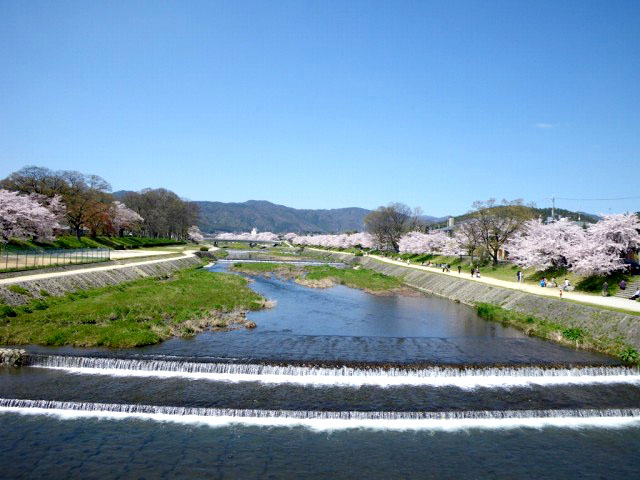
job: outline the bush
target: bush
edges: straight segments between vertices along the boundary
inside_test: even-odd
[[[11,317],[15,317],[17,316],[17,312],[10,306],[6,305],[0,305],[0,318]]]
[[[620,356],[621,360],[626,363],[638,363],[640,356],[637,350],[631,347],[628,347],[621,351]]]
[[[562,334],[564,338],[569,339],[567,340],[577,341],[584,337],[584,331],[579,328],[568,328],[564,330],[563,330]]]
[[[202,246],[198,249],[203,252],[209,251],[209,247],[205,246]]]

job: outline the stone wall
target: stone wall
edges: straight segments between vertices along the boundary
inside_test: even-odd
[[[140,265],[124,266],[120,268],[80,273],[41,279],[27,280],[6,285],[0,285],[0,301],[13,306],[26,303],[35,298],[42,298],[44,292],[52,296],[60,296],[66,293],[118,284],[152,276],[161,276],[168,275],[178,270],[200,265],[201,261],[196,257],[182,257],[174,259]],[[17,293],[9,288],[12,286],[16,286],[26,289],[30,294]]]
[[[357,257],[346,254],[330,254],[330,258],[350,264],[359,263],[366,268],[392,276],[402,278],[406,284],[426,292],[440,296],[469,305],[477,303],[487,303],[565,326],[581,328],[589,332],[596,338],[622,339],[640,350],[640,316],[612,311],[559,299],[544,297],[516,290],[489,285],[461,278],[456,278],[383,262],[370,257]]]

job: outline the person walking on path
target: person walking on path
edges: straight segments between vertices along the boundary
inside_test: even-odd
[[[620,282],[619,286],[620,290],[626,290],[627,284],[625,280],[624,279]]]
[[[471,266],[471,276],[473,279],[475,272],[475,268],[472,264]]]
[[[523,280],[523,274],[521,270],[518,270],[517,275],[517,280],[518,282],[520,288]]]
[[[609,291],[608,293],[609,286],[607,281],[606,280],[603,284],[602,289],[602,296],[605,297],[609,296]]]
[[[459,265],[458,268],[458,272],[460,276],[461,273],[461,269],[463,268]]]

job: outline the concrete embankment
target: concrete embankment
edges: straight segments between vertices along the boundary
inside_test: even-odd
[[[63,295],[67,293],[118,284],[148,277],[155,277],[168,275],[178,270],[196,266],[201,264],[201,260],[194,256],[189,256],[151,263],[134,265],[104,270],[81,272],[67,275],[21,281],[8,284],[0,285],[0,301],[12,306],[24,304],[35,298],[41,298],[48,295],[55,296]]]
[[[597,308],[564,300],[540,296],[513,289],[503,288],[467,280],[463,277],[459,278],[427,272],[408,267],[386,263],[370,257],[357,257],[347,254],[331,253],[329,257],[352,264],[358,263],[365,267],[384,274],[401,278],[408,285],[428,293],[440,296],[465,304],[487,303],[570,328],[580,328],[591,333],[596,338],[620,339],[640,350],[640,317],[630,314]]]

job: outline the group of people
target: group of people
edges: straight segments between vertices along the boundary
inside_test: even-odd
[[[550,281],[548,281],[546,277],[543,277],[540,281],[540,286],[543,287],[550,288],[554,288],[558,287],[558,285],[555,277],[552,277]],[[565,279],[565,284],[564,282],[563,288],[565,291],[569,289],[568,287],[570,287],[570,283],[568,279]]]
[[[630,300],[635,300],[640,299],[640,286],[638,286],[638,287],[632,296],[629,297]],[[620,281],[619,287],[621,291],[625,291],[627,287],[627,283],[624,279]],[[603,286],[603,296],[604,294],[604,285],[607,285],[607,292],[608,290],[608,286],[606,282]]]

